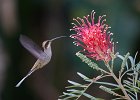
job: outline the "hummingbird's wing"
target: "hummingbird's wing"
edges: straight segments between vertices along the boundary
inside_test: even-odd
[[[46,58],[46,54],[42,51],[40,47],[29,38],[27,36],[21,35],[20,36],[20,40],[19,38],[21,45],[22,43],[23,48],[24,47],[33,55],[38,59],[40,59],[44,60]]]

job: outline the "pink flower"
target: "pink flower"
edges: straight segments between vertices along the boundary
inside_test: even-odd
[[[102,18],[106,15],[100,16],[99,15],[98,22],[96,23],[94,22],[94,18],[95,12],[93,11],[92,10],[91,15],[89,15],[87,16],[82,19],[82,18],[77,17],[77,19],[72,19],[75,20],[77,23],[78,24],[72,23],[74,25],[72,29],[70,30],[73,30],[77,32],[77,34],[73,34],[69,37],[76,39],[77,41],[73,42],[78,46],[81,46],[83,48],[82,52],[84,52],[86,56],[87,56],[94,59],[98,60],[102,60],[106,62],[109,62],[111,59],[111,54],[113,51],[113,46],[114,46],[111,40],[110,39],[110,35],[112,35],[112,33],[108,32],[107,33],[108,28],[111,28],[107,25],[103,23],[107,20],[106,19],[102,20]],[[90,21],[89,19],[90,16]]]

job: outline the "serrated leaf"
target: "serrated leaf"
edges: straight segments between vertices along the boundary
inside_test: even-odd
[[[113,89],[109,88],[108,88],[104,86],[100,86],[99,88],[110,94],[114,95],[115,96],[119,96],[119,94],[118,94],[111,90]]]
[[[89,67],[93,68],[94,69],[99,70],[99,68],[97,64],[93,62],[88,58],[86,56],[79,52],[77,52],[76,55],[78,57],[84,62],[89,65]]]

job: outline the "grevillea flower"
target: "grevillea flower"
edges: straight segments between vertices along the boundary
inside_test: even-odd
[[[72,19],[75,20],[77,23],[78,24],[72,23],[74,25],[72,29],[70,30],[73,30],[77,32],[77,34],[73,34],[69,37],[76,39],[77,41],[73,42],[78,46],[81,46],[83,48],[82,52],[84,52],[86,56],[97,60],[102,60],[106,62],[109,62],[111,59],[111,54],[113,51],[113,45],[114,47],[113,43],[110,38],[110,34],[111,35],[113,34],[109,32],[107,32],[108,28],[111,28],[106,24],[103,23],[107,20],[106,19],[102,20],[102,18],[106,15],[100,16],[99,15],[98,22],[96,23],[94,22],[94,18],[95,12],[93,11],[92,10],[91,15],[85,16],[84,15],[83,19],[78,17],[76,19]]]

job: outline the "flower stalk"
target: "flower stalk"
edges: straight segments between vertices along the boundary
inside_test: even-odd
[[[124,94],[125,96],[126,97],[122,99],[131,100],[131,99],[128,95],[123,85],[122,84],[120,79],[116,77],[116,76],[112,70],[110,68],[109,64],[106,64],[107,68],[109,68],[110,74],[114,79],[117,83]]]

